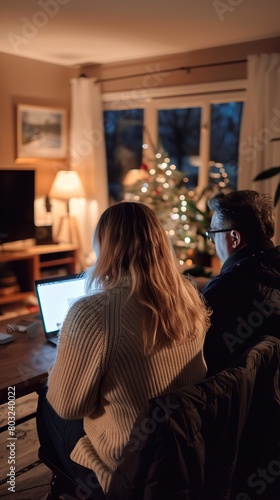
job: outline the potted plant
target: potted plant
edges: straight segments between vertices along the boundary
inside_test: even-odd
[[[253,181],[257,181],[267,179],[279,174],[280,174],[280,166],[275,166],[277,167],[272,167],[268,169],[263,171],[254,178]],[[274,206],[276,206],[280,198],[280,182],[279,182],[275,193],[274,200]],[[270,142],[276,141],[280,141],[280,138],[272,138]]]

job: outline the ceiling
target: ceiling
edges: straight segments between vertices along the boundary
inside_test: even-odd
[[[280,35],[280,0],[142,0],[138,2],[131,0],[0,0],[0,52],[6,53],[71,67],[77,67],[89,64],[100,64],[193,51],[199,49],[249,41]]]

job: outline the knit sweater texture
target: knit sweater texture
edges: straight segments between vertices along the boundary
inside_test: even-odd
[[[187,338],[183,344],[175,344],[163,346],[148,356],[144,356],[141,326],[142,307],[134,296],[129,298],[129,287],[121,286],[111,290],[99,291],[78,300],[71,307],[62,326],[56,360],[49,376],[47,399],[54,409],[63,419],[72,419],[83,418],[85,435],[78,441],[71,454],[71,459],[77,463],[94,471],[105,493],[107,492],[113,473],[116,469],[136,417],[147,404],[149,399],[178,388],[201,381],[206,376],[206,366],[202,352],[204,337],[191,339]]]

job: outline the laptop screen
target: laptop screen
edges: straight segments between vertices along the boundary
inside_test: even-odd
[[[58,332],[69,308],[74,301],[78,298],[85,295],[85,273],[78,274],[38,280],[35,281],[35,288],[37,296],[44,328],[46,335]]]

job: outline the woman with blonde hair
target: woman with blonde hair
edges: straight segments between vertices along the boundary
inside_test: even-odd
[[[172,249],[162,225],[151,209],[140,203],[122,202],[108,208],[102,215],[97,225],[94,237],[94,247],[97,257],[95,264],[87,271],[88,293],[73,304],[66,317],[62,327],[56,360],[48,380],[47,400],[40,399],[37,419],[39,438],[43,440],[41,426],[45,425],[45,435],[49,434],[58,454],[57,440],[65,446],[60,457],[67,472],[76,478],[77,466],[85,479],[95,474],[102,490],[95,489],[96,498],[107,492],[112,475],[116,469],[136,417],[152,397],[201,381],[206,376],[206,367],[202,352],[205,334],[209,326],[209,313],[194,286],[178,271]],[[62,418],[63,424],[70,426],[71,440],[65,444],[65,426],[60,429]]]

